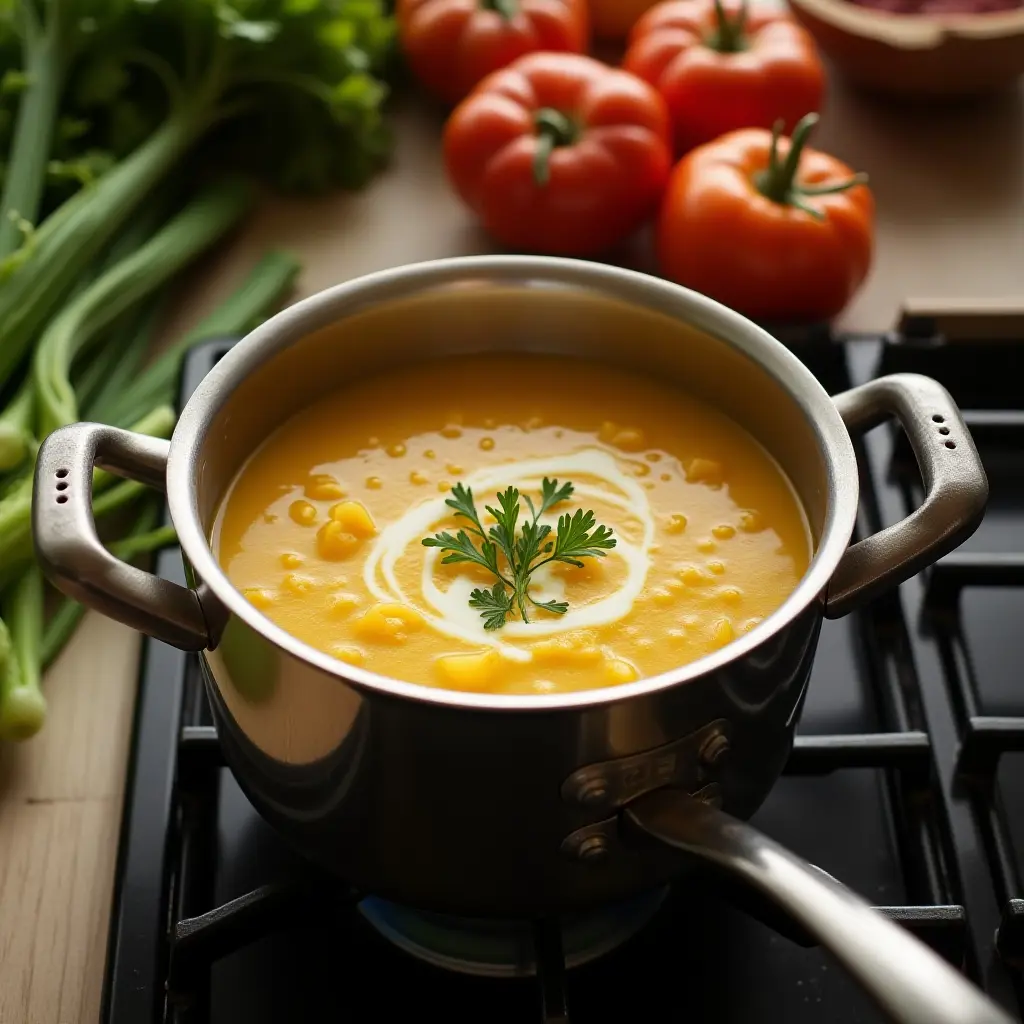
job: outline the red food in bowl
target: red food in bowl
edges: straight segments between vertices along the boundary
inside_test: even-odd
[[[899,15],[971,15],[1002,12],[1021,9],[1024,4],[1021,0],[848,0],[856,5],[873,10]]]

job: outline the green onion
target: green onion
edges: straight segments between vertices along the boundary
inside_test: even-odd
[[[22,740],[30,738],[42,727],[46,713],[46,702],[40,687],[41,673],[40,655],[43,631],[43,578],[41,570],[34,564],[28,568],[4,597],[2,604],[8,654],[0,682],[0,738]]]
[[[0,472],[6,472],[16,468],[26,459],[29,451],[35,411],[35,391],[31,377],[26,377],[18,391],[0,415]]]
[[[0,321],[4,326],[0,358],[0,381],[5,381],[25,356],[31,343],[81,276],[169,168],[176,163],[205,126],[203,121],[184,115],[171,118],[131,155],[102,177],[94,186],[78,192],[47,219],[23,249],[11,255],[14,265],[0,292]],[[5,274],[0,265],[0,280]]]
[[[205,191],[144,245],[101,276],[66,307],[48,326],[37,345],[34,360],[34,375],[39,405],[40,436],[78,419],[78,402],[70,380],[71,364],[76,354],[97,334],[220,238],[241,216],[249,205],[250,193],[236,185],[218,185]]]
[[[218,337],[231,337],[244,334],[266,318],[292,286],[300,268],[298,261],[287,252],[270,252],[260,260],[243,283],[224,302],[183,338],[161,355],[133,382],[130,390],[123,390],[110,404],[103,407],[103,421],[120,425],[138,418],[155,403],[172,401],[177,383],[182,357],[188,349],[201,341]]]
[[[46,3],[46,25],[40,25],[32,2],[15,0],[20,18],[23,44],[25,88],[21,96],[8,158],[0,207],[0,261],[14,252],[22,243],[22,223],[33,224],[38,216],[64,79],[65,58],[63,51],[65,45],[67,5],[63,2]]]
[[[145,327],[159,310],[159,297],[146,297],[103,332],[80,373],[75,370],[72,380],[81,408],[87,408],[93,403],[100,391],[114,386],[111,378],[115,375],[120,379],[120,388],[128,383],[144,357],[148,340]],[[142,246],[165,225],[170,211],[167,202],[150,203],[115,240],[108,250],[98,270],[102,274],[112,269]]]
[[[156,295],[144,301],[137,310],[120,324],[102,344],[102,348],[75,386],[85,418],[91,421],[122,425],[113,419],[107,410],[123,400],[125,396],[134,386],[160,321],[166,310],[168,295],[165,287]],[[89,378],[95,373],[95,386]]]
[[[72,637],[86,611],[85,606],[65,596],[47,624],[41,641],[41,659],[44,670],[49,668]]]

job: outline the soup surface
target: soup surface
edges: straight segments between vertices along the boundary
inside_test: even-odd
[[[297,638],[339,659],[397,679],[459,690],[539,694],[617,685],[672,669],[724,646],[776,609],[793,590],[808,566],[811,541],[801,507],[782,471],[752,437],[725,415],[665,384],[611,367],[555,357],[483,355],[428,363],[355,384],[298,413],[250,458],[227,494],[215,529],[214,548],[231,582],[264,614]],[[445,504],[457,484],[470,488],[485,535],[497,522],[486,510],[510,485],[522,493],[516,536],[533,521],[526,497],[540,513],[543,478],[573,485],[573,493],[538,516],[537,525],[552,527],[528,574],[518,578],[497,544],[492,567],[472,561],[444,564],[448,551],[421,543],[441,532],[464,532],[474,552],[484,551],[472,522]],[[568,561],[547,560],[552,553],[580,551],[582,543],[560,533],[559,518],[592,510],[595,524],[611,529],[616,546]],[[514,584],[526,580],[521,607]],[[538,606],[556,601],[556,612]]]

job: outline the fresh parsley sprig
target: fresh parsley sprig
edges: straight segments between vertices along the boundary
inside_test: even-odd
[[[602,557],[617,544],[612,531],[604,525],[597,525],[593,511],[581,510],[560,516],[552,541],[552,526],[538,522],[547,511],[570,498],[575,491],[572,483],[543,478],[539,506],[512,486],[497,494],[497,507],[485,506],[496,524],[485,531],[476,508],[472,490],[458,482],[445,504],[454,510],[455,516],[467,520],[468,525],[454,534],[445,530],[422,540],[422,545],[445,550],[442,564],[473,563],[482,566],[497,578],[490,589],[473,589],[468,605],[480,612],[486,630],[500,629],[517,608],[524,623],[528,623],[527,604],[559,615],[567,613],[568,605],[565,601],[537,601],[529,593],[530,577],[543,565],[556,561],[582,567],[584,557]],[[521,499],[525,500],[528,510],[520,527]]]

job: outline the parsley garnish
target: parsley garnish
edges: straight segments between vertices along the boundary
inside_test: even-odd
[[[469,525],[455,534],[446,531],[422,540],[423,546],[439,548],[447,552],[442,564],[469,562],[482,566],[498,578],[490,589],[474,589],[470,596],[469,605],[480,612],[486,630],[500,629],[517,607],[523,622],[528,623],[527,603],[561,616],[568,610],[568,603],[560,601],[537,602],[529,593],[530,576],[543,565],[556,561],[582,567],[582,558],[603,556],[616,545],[611,529],[596,524],[593,511],[578,510],[559,518],[553,541],[549,539],[553,528],[538,522],[544,513],[573,496],[573,484],[543,478],[539,508],[535,507],[531,498],[512,486],[497,494],[498,507],[484,506],[497,522],[485,532],[475,505],[472,490],[460,484],[455,485],[446,503],[460,517],[468,520]],[[529,511],[520,525],[520,497],[525,501]]]

